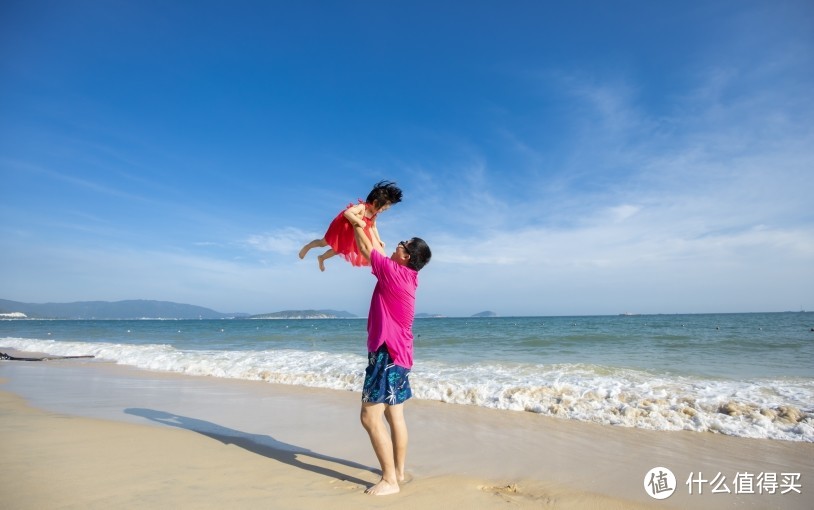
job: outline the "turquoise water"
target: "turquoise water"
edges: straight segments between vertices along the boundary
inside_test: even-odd
[[[814,313],[783,313],[564,317],[440,318],[416,319],[414,326],[416,364],[411,379],[417,397],[505,410],[527,411],[570,419],[661,430],[686,429],[749,436],[814,442]],[[99,358],[148,369],[359,391],[365,359],[366,320],[360,319],[296,320],[192,320],[66,321],[20,320],[0,321],[0,346],[59,355],[94,355]]]

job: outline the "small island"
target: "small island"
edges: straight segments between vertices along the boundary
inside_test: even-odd
[[[497,317],[496,313],[492,311],[482,311],[471,316],[474,317]]]
[[[331,310],[286,310],[284,311],[248,316],[247,319],[326,319],[349,318],[357,318],[357,316],[348,312]]]

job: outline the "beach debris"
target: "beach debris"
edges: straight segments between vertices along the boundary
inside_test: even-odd
[[[515,482],[514,484],[510,484],[498,486],[481,486],[480,489],[487,492],[491,492],[495,494],[515,494],[519,492],[519,487]]]

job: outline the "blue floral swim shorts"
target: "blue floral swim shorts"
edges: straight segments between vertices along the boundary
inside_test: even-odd
[[[377,351],[368,353],[368,363],[365,373],[362,401],[372,403],[383,403],[391,405],[401,404],[413,396],[409,382],[410,369],[395,365],[385,343]]]

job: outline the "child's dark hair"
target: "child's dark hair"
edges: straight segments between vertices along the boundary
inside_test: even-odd
[[[402,197],[402,192],[400,188],[396,186],[395,182],[382,180],[376,184],[368,195],[366,202],[373,205],[377,208],[381,208],[388,203],[395,204],[401,201]]]
[[[425,241],[421,238],[413,237],[407,244],[405,247],[410,256],[407,266],[419,272],[431,259],[431,250]]]

